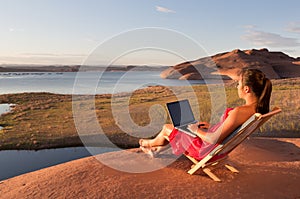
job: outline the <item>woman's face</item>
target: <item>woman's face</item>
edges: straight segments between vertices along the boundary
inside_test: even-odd
[[[243,91],[242,80],[241,77],[238,81],[237,86],[238,94],[239,98],[243,98],[244,94]]]

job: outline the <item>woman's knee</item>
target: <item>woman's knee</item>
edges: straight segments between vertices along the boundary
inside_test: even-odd
[[[165,131],[169,133],[173,130],[174,126],[171,124],[164,124],[163,129]]]

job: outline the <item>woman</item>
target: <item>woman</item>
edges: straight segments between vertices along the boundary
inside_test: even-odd
[[[140,139],[139,143],[142,150],[153,157],[155,155],[162,151],[169,142],[175,155],[180,155],[184,153],[195,158],[195,159],[200,160],[214,147],[216,143],[220,143],[224,139],[232,132],[242,124],[255,113],[259,113],[264,114],[269,112],[269,106],[272,89],[271,81],[259,70],[255,69],[243,69],[240,74],[237,87],[238,91],[238,96],[245,101],[245,104],[234,108],[227,108],[219,123],[211,127],[207,122],[201,122],[189,125],[190,130],[197,134],[198,137],[194,138],[175,129],[172,124],[165,124],[159,134],[153,139]],[[168,142],[165,137],[168,137]]]

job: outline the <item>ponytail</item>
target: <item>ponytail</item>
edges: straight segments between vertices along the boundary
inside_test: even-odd
[[[264,78],[263,82],[264,87],[262,92],[259,98],[258,99],[257,107],[256,108],[256,112],[263,114],[267,113],[269,112],[269,108],[270,100],[272,89],[272,85],[271,81],[267,78]]]

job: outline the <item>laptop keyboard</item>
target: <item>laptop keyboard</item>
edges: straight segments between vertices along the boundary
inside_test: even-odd
[[[188,125],[184,126],[181,126],[180,129],[190,132],[192,132],[188,129]]]
[[[180,130],[184,131],[185,133],[193,137],[197,137],[197,135],[188,129],[188,125],[184,126],[180,126],[179,129]]]

